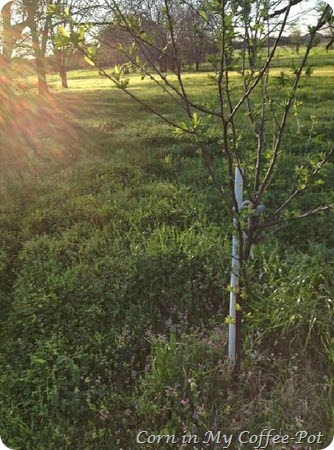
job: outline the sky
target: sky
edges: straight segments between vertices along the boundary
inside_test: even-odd
[[[314,0],[306,0],[295,6],[292,10],[295,15],[302,17],[300,25],[301,32],[307,32],[307,25],[315,25],[315,19],[316,15],[311,13],[313,9],[315,11],[316,6],[321,2]],[[9,1],[7,0],[0,0],[0,9]],[[334,0],[328,0],[328,2],[332,7],[334,11]]]
[[[317,2],[318,4],[319,2],[315,0],[310,0],[306,3],[311,6],[316,6]],[[9,1],[7,0],[0,0],[0,9]],[[334,10],[334,0],[328,0],[328,2],[333,8]],[[301,2],[304,3],[306,2]]]
[[[320,2],[315,0],[309,0],[307,1],[303,1],[297,5],[292,8],[293,16],[299,19],[298,27],[301,29],[302,33],[307,33],[308,29],[307,30],[308,25],[315,25],[317,22],[317,17],[320,15],[316,13],[316,8]],[[334,0],[330,0],[328,3],[332,3],[334,6]]]
[[[327,4],[328,2],[329,4],[333,9],[334,11],[334,0],[328,0]]]
[[[0,0],[0,9],[9,1],[7,0]]]

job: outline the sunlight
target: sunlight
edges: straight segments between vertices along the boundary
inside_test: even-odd
[[[0,0],[0,9],[2,9],[5,4],[10,3],[8,0]]]
[[[43,170],[45,163],[49,164],[53,161],[64,164],[71,156],[68,148],[78,141],[78,134],[69,120],[70,114],[65,105],[51,95],[46,97],[38,95],[32,80],[22,78],[22,68],[18,65],[13,64],[5,70],[3,65],[0,77],[0,148],[1,166],[12,167],[12,171],[27,171],[33,173],[38,173]]]

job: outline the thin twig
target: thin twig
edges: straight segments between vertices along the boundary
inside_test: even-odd
[[[288,17],[290,10],[290,5],[286,12],[282,23],[279,32],[272,49],[267,59],[262,67],[259,71],[259,73],[257,77],[254,81],[249,87],[243,96],[235,106],[232,112],[226,120],[230,121],[250,95],[256,87],[266,72],[273,58],[284,30]]]
[[[296,72],[294,81],[292,87],[291,93],[285,106],[283,114],[281,120],[280,125],[274,146],[272,157],[268,169],[260,186],[256,198],[256,202],[260,201],[261,198],[267,189],[270,184],[274,174],[277,164],[280,147],[287,122],[288,116],[292,105],[295,99],[295,95],[298,87],[302,72],[302,71],[305,66],[311,49],[313,45],[313,41],[317,31],[323,26],[326,15],[329,8],[329,4],[324,11],[316,26],[313,28],[310,39],[303,58],[301,64]]]
[[[279,208],[277,208],[274,214],[276,215],[288,206],[289,203],[297,196],[303,192],[304,192],[307,186],[303,187],[305,188],[295,189],[289,197],[284,202]],[[323,160],[319,162],[314,170],[311,175],[311,178],[314,178],[319,172],[322,168],[329,160],[334,153],[334,146],[327,154],[323,159]]]

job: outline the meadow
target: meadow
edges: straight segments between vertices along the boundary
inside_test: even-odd
[[[169,126],[117,89],[94,69],[69,72],[69,90],[63,91],[56,75],[49,75],[52,97],[45,102],[37,99],[32,78],[21,78],[17,84],[25,90],[19,115],[13,121],[12,132],[1,136],[0,225],[0,298],[2,315],[0,363],[0,436],[12,450],[129,449],[153,447],[134,442],[139,429],[158,434],[204,433],[209,430],[235,434],[246,429],[255,434],[268,427],[292,436],[299,431],[324,434],[322,445],[303,442],[287,447],[278,443],[273,449],[324,449],[334,436],[334,311],[334,259],[333,216],[331,212],[290,225],[256,246],[252,272],[253,293],[244,322],[244,353],[239,380],[234,382],[226,356],[231,224],[225,208],[191,138],[175,136]],[[302,103],[299,115],[292,116],[284,143],[287,150],[282,158],[283,172],[267,202],[274,202],[288,187],[293,169],[304,153],[322,151],[334,142],[334,129],[331,122],[334,98],[334,74],[332,53],[313,53],[313,76],[304,78],[297,96]],[[130,74],[131,89],[169,118],[180,119],[182,114],[149,80]],[[332,160],[326,167],[321,182],[303,196],[302,205],[306,208],[333,201],[334,169]],[[213,88],[205,71],[185,75],[192,96],[208,99]],[[226,169],[217,149],[212,146],[213,165],[224,181]],[[283,68],[279,64],[271,73],[273,90]],[[156,449],[181,447],[161,444]],[[237,72],[232,78],[237,87],[239,80]],[[230,448],[241,448],[236,441]]]

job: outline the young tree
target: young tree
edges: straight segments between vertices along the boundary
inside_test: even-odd
[[[120,89],[172,126],[179,135],[186,134],[192,136],[200,151],[201,157],[235,225],[235,231],[238,241],[238,260],[240,268],[240,283],[235,293],[239,307],[236,320],[232,317],[227,318],[236,327],[237,335],[235,370],[239,368],[242,345],[241,333],[242,311],[248,308],[244,298],[251,298],[252,292],[249,268],[252,264],[251,251],[253,246],[287,223],[313,216],[331,209],[333,205],[316,205],[308,210],[298,211],[298,201],[318,177],[321,170],[334,154],[334,148],[325,148],[313,154],[306,152],[300,153],[300,164],[296,168],[293,181],[283,179],[281,161],[286,151],[286,135],[289,124],[289,117],[298,110],[298,87],[307,68],[307,61],[317,33],[331,17],[332,10],[327,6],[320,12],[316,23],[309,31],[309,39],[298,67],[294,67],[292,75],[283,73],[274,80],[270,71],[280,40],[288,25],[292,7],[297,1],[286,2],[266,0],[251,2],[247,0],[234,0],[223,2],[217,0],[199,1],[185,0],[178,2],[164,0],[160,11],[166,31],[169,47],[161,46],[152,33],[144,27],[141,17],[130,16],[122,1],[113,0],[108,2],[110,16],[120,29],[131,38],[131,45],[121,47],[128,63],[134,66],[163,90],[184,113],[184,121],[177,122],[167,117],[157,108],[131,90],[130,80],[126,78],[126,64],[117,67],[112,75],[100,68],[101,72]],[[178,40],[180,31],[175,20],[175,6],[191,8],[203,28],[209,31],[215,46],[213,58],[213,71],[209,78],[216,88],[210,102],[203,103],[191,94],[183,76],[184,56]],[[220,157],[225,161],[226,173],[225,178],[216,172],[210,153],[210,146],[213,142],[220,150]],[[246,200],[240,208],[234,189],[234,176],[236,167],[242,175]],[[173,77],[164,73],[155,55],[157,51],[163,58],[167,48],[171,49]],[[274,199],[270,193],[280,175],[286,190]],[[243,42],[241,51],[234,51],[233,41]],[[238,66],[239,83],[234,82],[231,76]],[[94,52],[87,52],[87,56],[94,63]],[[267,213],[263,214],[265,204]]]
[[[69,39],[65,42],[57,40],[57,33],[60,27],[63,31],[63,40],[71,31],[70,23],[68,19],[70,16],[75,18],[76,22],[83,23],[88,20],[90,16],[95,16],[93,20],[97,20],[96,8],[97,6],[96,2],[84,0],[53,0],[48,5],[46,12],[46,20],[47,20],[56,67],[60,77],[62,86],[64,88],[68,88],[68,84],[67,75],[68,67],[77,48],[73,45],[69,45]]]

